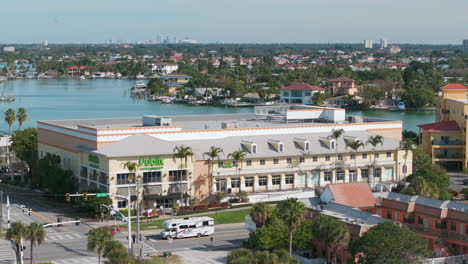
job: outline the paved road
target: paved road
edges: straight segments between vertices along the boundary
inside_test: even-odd
[[[47,235],[45,243],[34,249],[34,260],[38,262],[49,262],[57,264],[79,264],[97,263],[97,256],[94,252],[88,251],[86,247],[87,241],[87,234],[92,227],[82,223],[80,226],[70,225],[62,227],[52,227],[46,228]],[[248,236],[248,232],[244,229],[243,224],[235,224],[233,225],[220,225],[215,227],[215,235],[213,236],[213,248],[211,248],[211,237],[178,239],[174,239],[172,245],[166,240],[162,240],[159,236],[159,230],[149,231],[143,231],[144,251],[144,255],[148,254],[153,255],[159,252],[168,251],[174,252],[191,250],[206,251],[213,249],[236,247],[240,245]],[[57,217],[64,217],[63,213],[66,208],[63,204],[52,202],[43,198],[41,194],[35,192],[24,190],[20,190],[0,184],[0,189],[4,190],[4,225],[6,225],[6,193],[10,198],[10,205],[11,221],[20,221],[26,224],[33,222],[47,223],[56,222]],[[115,237],[126,246],[127,244],[126,233],[119,233]],[[26,244],[25,260],[29,261],[30,256],[29,249],[29,244]],[[27,210],[23,211],[20,205],[33,209],[33,213],[29,216]],[[138,248],[135,246],[135,254]]]

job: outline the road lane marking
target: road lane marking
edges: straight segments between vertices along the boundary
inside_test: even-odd
[[[50,223],[54,223],[54,221],[47,217],[41,214],[36,212],[31,212],[35,215],[49,222]],[[66,231],[71,231],[71,230],[65,227],[59,227]]]
[[[232,233],[226,234],[216,235],[201,237],[201,238],[218,237],[234,236],[238,236],[248,234],[248,232],[240,232],[238,233]],[[186,238],[180,238],[177,240],[183,241],[195,239],[201,239],[197,237],[188,237]],[[154,242],[159,241],[157,240],[153,240]],[[162,238],[161,241],[163,240]]]

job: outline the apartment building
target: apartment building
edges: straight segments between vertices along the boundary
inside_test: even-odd
[[[363,235],[368,230],[379,223],[390,221],[403,224],[415,231],[418,235],[426,240],[428,248],[438,257],[468,254],[468,205],[452,201],[445,201],[417,196],[413,196],[390,192],[382,192],[372,193],[369,185],[362,182],[351,183],[329,184],[319,197],[300,200],[305,204],[310,218],[314,218],[320,215],[327,215],[339,221],[346,223],[351,235],[351,240]],[[315,243],[311,253],[318,258],[330,258],[334,251],[319,243]],[[347,246],[337,250],[337,263],[346,264],[353,257],[348,253]]]
[[[466,130],[468,123],[468,87],[461,84],[449,84],[439,88],[439,95],[437,100],[436,121],[435,123],[419,125],[421,137],[421,142],[426,153],[431,156],[433,162],[442,166],[452,169],[456,169],[460,170],[468,167],[468,158],[466,155],[466,149],[467,135]]]
[[[354,182],[366,182],[375,187],[389,189],[412,172],[412,153],[400,149],[402,122],[360,117],[346,116],[344,109],[327,108],[298,105],[256,107],[255,113],[193,116],[147,116],[132,118],[118,118],[48,121],[38,122],[38,153],[40,158],[49,153],[61,156],[62,168],[71,170],[79,183],[80,190],[97,190],[108,193],[125,195],[130,191],[132,195],[144,198],[147,207],[171,207],[177,204],[185,204],[192,196],[204,201],[210,196],[209,191],[222,191],[232,195],[244,190],[252,195],[260,193],[277,194],[292,191],[303,194],[309,191],[313,197],[313,189],[331,183]],[[348,147],[351,142],[359,140],[363,142],[375,135],[384,136],[384,143],[373,148],[367,144],[355,151]],[[211,146],[220,147],[223,151],[214,165],[212,176],[209,170],[209,163],[204,154]],[[174,148],[187,145],[194,154],[186,159],[174,159]],[[134,161],[138,166],[137,172],[138,192],[134,181],[129,181],[129,171],[123,164]],[[333,129],[344,129],[344,135],[336,141],[329,137]],[[240,150],[246,153],[244,160],[235,161],[229,154]],[[114,199],[115,206],[124,207],[126,202]]]

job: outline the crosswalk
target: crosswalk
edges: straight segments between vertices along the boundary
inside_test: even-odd
[[[16,263],[16,258],[15,253],[8,242],[2,239],[2,240],[0,243],[0,264],[11,264]]]
[[[83,239],[84,236],[73,232],[58,232],[48,231],[45,239],[46,243],[48,242],[50,243],[56,241],[75,240],[79,239]]]
[[[148,254],[152,255],[158,253],[158,252],[155,248],[150,245],[151,243],[150,241],[146,241],[144,238],[142,245],[143,243],[143,255],[147,255]],[[119,241],[125,246],[127,246],[127,237],[121,236],[116,236],[115,239]],[[138,254],[138,248],[137,250],[138,245],[136,244],[134,244],[134,254]]]
[[[78,258],[70,258],[59,260],[54,260],[50,262],[53,264],[79,264],[77,263],[85,264],[89,264],[98,263],[98,258],[96,257],[80,257]],[[104,259],[101,259],[101,263],[104,263]]]

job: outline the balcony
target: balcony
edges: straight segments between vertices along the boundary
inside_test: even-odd
[[[434,153],[434,158],[439,159],[463,159],[464,157],[464,155],[460,154],[443,153],[440,154],[436,153],[435,155]]]
[[[432,143],[432,145],[463,145],[463,142],[460,140],[433,140]]]
[[[459,241],[467,243],[468,241],[468,235],[459,233],[454,231],[447,230],[447,228],[443,229],[438,229],[436,230],[425,228],[423,226],[412,224],[404,224],[408,227],[416,232],[428,235],[435,237],[446,239]]]

